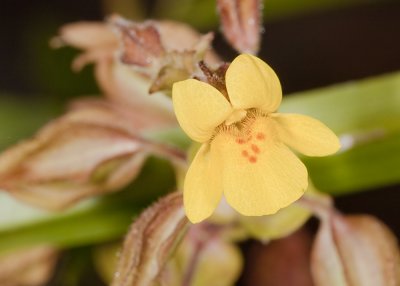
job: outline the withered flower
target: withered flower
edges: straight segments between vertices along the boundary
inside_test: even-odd
[[[170,93],[173,83],[177,81],[201,75],[198,63],[203,60],[211,64],[219,62],[209,47],[213,38],[212,32],[203,36],[196,32],[190,27],[180,23],[165,21],[161,22],[153,21],[147,21],[140,24],[128,21],[117,16],[112,16],[110,21],[116,29],[121,39],[122,45],[119,55],[119,60],[127,67],[143,76],[148,78],[151,84],[148,91],[153,94],[159,91]]]
[[[66,44],[85,51],[73,63],[73,69],[78,70],[88,63],[95,63],[95,75],[102,90],[107,97],[125,104],[140,105],[150,113],[158,114],[163,113],[171,122],[175,122],[170,100],[162,93],[156,91],[168,91],[174,81],[190,77],[197,67],[197,62],[203,58],[209,63],[218,62],[215,54],[210,50],[211,34],[202,36],[186,24],[169,21],[149,21],[142,23],[131,22],[115,15],[109,18],[108,23],[88,22],[82,22],[65,25],[60,30],[60,35],[52,40],[52,46],[57,47]],[[149,92],[153,93],[151,97],[146,96]]]

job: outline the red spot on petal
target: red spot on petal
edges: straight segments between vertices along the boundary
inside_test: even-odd
[[[245,142],[245,140],[241,138],[237,138],[236,141],[237,144],[244,144]]]
[[[249,156],[248,152],[245,150],[242,151],[242,156],[247,157]]]
[[[256,137],[257,139],[261,141],[265,139],[265,134],[263,133],[258,133]]]
[[[252,144],[251,147],[252,151],[257,154],[261,151],[260,150],[258,146],[254,144]]]
[[[255,156],[251,156],[249,159],[249,162],[252,163],[256,163],[257,162],[257,158]]]

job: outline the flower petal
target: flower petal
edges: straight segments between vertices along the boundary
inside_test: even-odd
[[[232,111],[232,108],[229,103],[219,91],[210,85],[200,81],[192,79],[189,79],[184,81],[178,82],[173,85],[173,95],[172,95],[175,112],[179,123],[183,130],[194,140],[200,142],[205,142],[210,139],[216,127],[227,119],[227,118]]]
[[[184,186],[184,205],[186,213],[190,221],[194,223],[200,222],[210,216],[217,206],[222,196],[222,182],[219,174],[220,170],[218,157],[216,155],[211,149],[209,144],[203,144],[192,162],[190,167],[186,175]]]
[[[308,156],[326,156],[337,152],[340,147],[340,143],[338,137],[325,125],[319,121],[308,116],[297,114],[275,114],[271,116],[278,126],[276,128],[278,132],[279,139],[283,141],[286,145]]]
[[[222,162],[223,166],[222,173],[224,193],[227,200],[230,205],[243,215],[254,216],[266,215],[275,213],[280,209],[289,205],[299,198],[307,188],[308,183],[306,167],[286,146],[277,140],[273,124],[269,118],[258,118],[252,123],[251,128],[244,138],[239,138],[228,133],[221,134],[215,137],[211,144],[216,145],[215,149],[222,157]]]
[[[280,104],[282,99],[282,92],[280,83],[278,78],[274,71],[267,64],[257,57],[246,54],[236,57],[229,67],[226,73],[226,85],[230,100],[234,108],[239,109],[258,108],[268,113],[276,111]]]

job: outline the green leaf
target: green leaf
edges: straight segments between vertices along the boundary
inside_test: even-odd
[[[400,72],[359,81],[336,85],[331,87],[295,94],[285,98],[280,111],[306,114],[317,118],[326,124],[340,136],[344,150],[336,155],[323,158],[303,158],[309,170],[310,176],[318,189],[335,195],[349,193],[400,182],[400,171],[398,167],[400,160]]]
[[[305,162],[309,170],[310,176],[315,185],[321,190],[334,195],[344,194],[353,192],[366,190],[375,187],[399,183],[400,181],[400,170],[399,166],[400,160],[400,132],[389,135],[384,138],[365,144],[357,146],[357,147],[336,155],[324,158],[306,158]]]
[[[291,113],[292,112],[306,114],[321,120],[338,134],[353,133],[369,133],[381,130],[386,134],[400,129],[400,73],[395,73],[382,76],[341,84],[334,85],[330,87],[293,94],[285,98],[279,110],[281,112]]]

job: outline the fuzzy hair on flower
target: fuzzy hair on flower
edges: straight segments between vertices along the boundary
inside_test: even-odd
[[[341,147],[338,138],[327,126],[317,120],[307,116],[298,114],[281,114],[276,112],[282,100],[282,92],[279,80],[274,71],[262,60],[252,55],[244,54],[235,58],[228,68],[225,75],[226,95],[208,83],[193,79],[189,79],[175,83],[173,87],[173,105],[180,126],[191,139],[202,144],[187,172],[184,184],[184,205],[186,213],[191,222],[196,223],[205,219],[213,213],[223,194],[229,204],[240,213],[247,216],[258,216],[276,213],[280,209],[289,205],[301,197],[309,185],[307,169],[301,161],[291,150],[295,150],[307,156],[326,156],[334,153]]]

